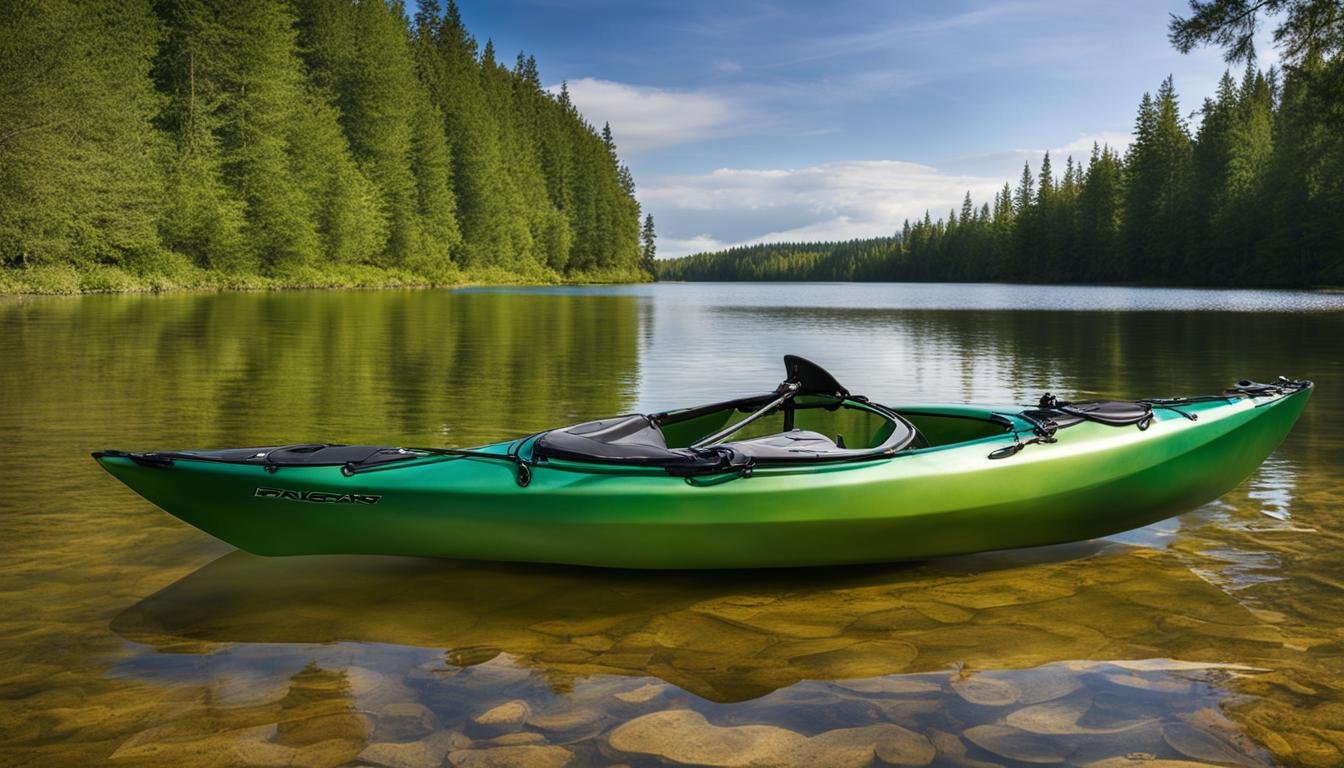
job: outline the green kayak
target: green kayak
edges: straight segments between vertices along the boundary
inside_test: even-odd
[[[851,393],[824,370],[802,358],[787,356],[787,379],[771,392],[698,407],[592,421],[473,449],[437,449],[317,444],[201,451],[98,452],[93,455],[116,478],[169,513],[243,550],[263,555],[382,554],[640,568],[752,568],[898,561],[1083,540],[1140,527],[1216,498],[1244,480],[1286,438],[1309,398],[1312,382],[1283,379],[1265,385],[1244,381],[1218,395],[1126,401],[1065,402],[1047,394],[1036,406],[979,407],[967,405],[883,406]]]

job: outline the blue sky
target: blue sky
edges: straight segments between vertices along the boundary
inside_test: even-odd
[[[1048,149],[1061,172],[1066,154],[1085,159],[1093,141],[1126,146],[1138,101],[1170,72],[1188,114],[1212,91],[1225,66],[1215,49],[1180,55],[1165,40],[1169,15],[1186,11],[1183,1],[1085,2],[1061,1],[915,3],[911,2],[617,2],[606,0],[459,0],[464,20],[481,41],[491,38],[504,61],[521,50],[536,54],[544,83],[568,82],[577,107],[597,126],[610,120],[620,153],[634,172],[641,203],[657,220],[660,257],[735,244],[786,239],[836,239],[892,233],[907,216],[944,215],[969,190],[980,203]],[[1272,51],[1262,47],[1262,64],[1273,63]]]

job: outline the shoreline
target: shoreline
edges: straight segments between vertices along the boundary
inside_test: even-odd
[[[0,268],[0,298],[48,296],[192,294],[236,292],[270,292],[312,290],[376,290],[407,289],[420,290],[496,286],[563,286],[635,284],[659,282],[674,284],[807,284],[822,283],[872,285],[889,281],[848,281],[722,280],[718,281],[658,280],[639,270],[595,271],[564,276],[547,269],[517,274],[501,268],[472,268],[428,276],[410,271],[362,265],[344,266],[333,272],[310,272],[276,275],[222,273],[196,268],[187,272],[139,274],[113,266],[103,265],[84,271],[65,265],[18,268]],[[1334,294],[1344,293],[1344,286],[1334,285],[1184,285],[1141,283],[1039,283],[1015,281],[962,280],[958,281],[890,281],[897,283],[930,284],[969,284],[1071,288],[1141,288],[1215,290],[1274,290]]]
[[[80,270],[67,265],[0,269],[0,297],[104,295],[126,295],[282,291],[300,290],[403,289],[455,288],[496,285],[576,285],[621,284],[651,282],[651,276],[637,270],[619,270],[586,272],[565,276],[546,269],[517,274],[501,268],[476,268],[426,275],[410,271],[368,266],[349,266],[330,272],[304,272],[274,275],[224,273],[195,269],[182,273],[161,273],[139,274],[113,266],[102,265],[88,270]]]

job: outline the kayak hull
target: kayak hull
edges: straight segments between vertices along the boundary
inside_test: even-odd
[[[751,475],[689,480],[656,470],[540,463],[525,487],[516,482],[513,464],[476,457],[434,457],[350,475],[333,466],[266,467],[190,460],[152,467],[115,452],[96,455],[104,469],[168,513],[239,548],[261,555],[376,554],[657,569],[790,567],[899,561],[1083,540],[1137,528],[1193,508],[1230,490],[1252,473],[1288,435],[1309,398],[1311,387],[1272,396],[1210,401],[1180,407],[1186,414],[1158,408],[1147,430],[1086,422],[1060,430],[1055,443],[1031,444],[1004,458],[989,458],[1018,439],[1011,434],[904,452],[889,458],[827,466],[759,468]],[[503,443],[481,449],[503,454],[511,444]],[[969,406],[929,406],[940,413]]]

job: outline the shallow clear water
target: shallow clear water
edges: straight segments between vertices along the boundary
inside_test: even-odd
[[[1344,765],[1344,415],[1344,296],[1328,294],[974,285],[679,284],[633,287],[6,299],[0,303],[0,430],[12,454],[0,475],[0,752],[4,765],[609,765],[723,764],[1158,765],[1161,759],[1221,765]],[[881,401],[1032,401],[1046,390],[1074,397],[1210,393],[1239,378],[1311,377],[1319,387],[1295,432],[1257,474],[1222,499],[1157,525],[1097,542],[901,565],[762,573],[652,574],[385,558],[260,559],[238,552],[154,509],[101,472],[86,454],[100,448],[211,447],[313,440],[469,445],[612,413],[680,406],[774,386],[786,351],[824,363],[849,387]]]

